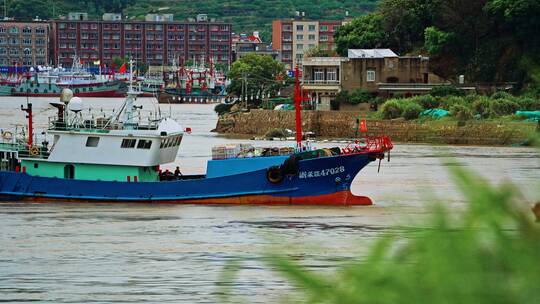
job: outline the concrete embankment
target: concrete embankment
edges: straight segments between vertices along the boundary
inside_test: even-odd
[[[536,123],[488,121],[470,121],[461,126],[456,121],[428,121],[424,122],[410,121],[371,120],[367,119],[367,124],[370,132],[377,133],[381,132],[392,137],[393,141],[399,142],[422,143],[452,144],[491,145],[506,145],[523,143],[536,128]],[[223,134],[244,134],[256,136],[262,136],[270,130],[277,128],[290,129],[294,130],[295,126],[294,111],[251,110],[250,112],[229,114],[220,117],[217,124],[216,131]],[[354,138],[356,134],[356,117],[362,117],[363,112],[308,111],[302,111],[303,130],[315,132],[318,137],[327,138]]]

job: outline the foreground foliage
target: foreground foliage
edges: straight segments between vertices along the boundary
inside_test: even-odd
[[[479,177],[455,164],[450,169],[456,183],[467,201],[466,209],[457,217],[454,211],[450,211],[441,204],[436,205],[432,214],[425,224],[427,228],[406,231],[404,240],[395,235],[386,235],[373,244],[366,258],[359,262],[344,266],[333,276],[309,271],[298,263],[285,256],[272,256],[270,264],[299,288],[305,303],[478,303],[538,303],[540,299],[540,264],[538,260],[540,253],[540,224],[533,222],[532,212],[517,202],[520,198],[516,189],[509,185],[499,187],[491,186]]]

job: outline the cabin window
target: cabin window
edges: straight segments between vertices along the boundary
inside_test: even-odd
[[[99,142],[99,137],[88,137],[86,143],[86,147],[97,147]]]
[[[139,140],[137,147],[139,149],[150,149],[151,147],[152,141],[150,140]]]
[[[121,148],[134,148],[136,144],[136,139],[123,139],[122,141]]]

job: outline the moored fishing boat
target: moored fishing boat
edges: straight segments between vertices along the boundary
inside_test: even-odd
[[[137,94],[131,87],[119,113],[106,119],[83,119],[81,100],[70,96],[64,90],[63,103],[55,104],[59,114],[53,119],[47,132],[52,139],[52,145],[45,141],[36,146],[33,141],[31,105],[27,106],[29,125],[26,143],[17,141],[15,136],[4,136],[8,143],[0,145],[0,197],[9,200],[69,201],[115,202],[243,204],[313,204],[336,205],[371,205],[370,198],[353,195],[350,191],[352,181],[360,170],[373,161],[382,159],[393,147],[388,137],[368,137],[364,145],[354,145],[345,149],[312,149],[297,137],[298,146],[285,153],[255,153],[251,150],[220,154],[208,161],[206,175],[165,175],[160,172],[160,166],[174,161],[184,134],[184,129],[175,121],[169,117],[153,119],[145,123],[141,119],[136,120],[133,112]],[[297,120],[297,134],[302,134],[300,124]]]

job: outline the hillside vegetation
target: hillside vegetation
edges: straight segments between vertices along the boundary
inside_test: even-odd
[[[457,75],[464,74],[469,82],[496,82],[513,81],[518,83],[518,87],[524,86],[540,94],[540,37],[537,32],[540,27],[540,0],[451,0],[447,1],[437,0],[381,0],[377,10],[367,15],[358,18],[340,29],[337,35],[338,52],[346,54],[348,48],[363,48],[388,47],[401,54],[412,54],[425,53],[431,57],[431,66],[437,74],[455,80]]]
[[[194,1],[188,0],[167,1],[161,0],[90,0],[83,2],[68,0],[47,1],[39,0],[13,0],[8,2],[8,15],[22,19],[34,18],[38,16],[45,19],[72,11],[80,11],[87,12],[93,17],[98,17],[105,12],[121,12],[130,18],[143,19],[146,13],[173,13],[177,21],[203,13],[207,13],[210,17],[232,22],[235,31],[240,32],[261,31],[268,40],[270,36],[272,19],[294,17],[296,11],[304,11],[308,19],[343,19],[347,10],[350,16],[356,16],[363,15],[375,9],[378,0],[219,0]]]

